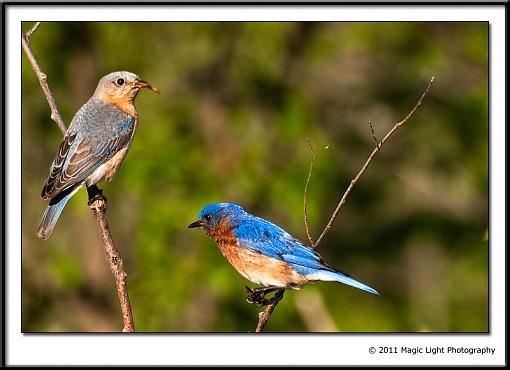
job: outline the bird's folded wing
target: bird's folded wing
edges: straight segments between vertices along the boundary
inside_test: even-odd
[[[313,259],[301,256],[294,254],[285,254],[281,256],[284,261],[290,264],[303,267],[303,271],[310,270],[310,273],[317,270],[329,270],[329,268],[324,265],[320,259]]]
[[[101,165],[107,161],[121,149],[125,147],[131,139],[134,127],[134,119],[128,116],[126,123],[118,133],[104,140],[99,140],[87,137],[79,138],[77,133],[71,133],[67,135],[62,142],[59,150],[51,167],[50,172],[42,191],[41,196],[44,199],[52,198],[61,192],[84,180],[89,176]]]
[[[291,263],[293,263],[312,268],[327,268],[322,262],[321,258],[317,253],[294,238],[284,230],[268,221],[258,218],[251,222],[245,222],[233,230],[237,237],[238,242],[242,246],[263,254],[267,256]]]

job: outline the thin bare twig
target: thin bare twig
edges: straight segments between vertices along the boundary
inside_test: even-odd
[[[124,323],[123,332],[134,332],[135,330],[126,282],[126,274],[123,268],[123,262],[119,253],[115,246],[111,236],[106,214],[106,199],[95,185],[88,188],[89,196],[89,206],[96,219],[100,234],[103,240],[105,252],[110,268],[114,277],[119,298]],[[58,126],[64,135],[67,131],[67,127],[58,110],[55,98],[47,82],[47,76],[40,67],[30,45],[30,37],[38,28],[41,22],[37,22],[29,31],[22,36],[22,43],[23,49],[35,73],[38,78],[51,110],[51,118]]]
[[[30,41],[30,37],[38,28],[41,22],[37,22],[29,31],[22,36],[22,46],[25,53],[39,81],[41,87],[48,103],[51,111],[51,119],[55,122],[64,135],[67,130],[67,127],[65,122],[62,118],[60,114],[53,94],[48,84],[47,80],[47,76],[42,70],[39,65],[35,56],[31,48]]]
[[[307,237],[311,247],[313,248],[314,247],[314,243],[313,238],[311,235],[308,222],[307,207],[307,196],[309,183],[311,176],[315,159],[315,153],[312,145],[308,139],[307,138],[307,142],[310,148],[312,155],[312,157],[310,163],[309,171],[305,186],[304,193],[304,200],[303,204],[304,208],[304,220]]]
[[[30,37],[36,30],[37,30],[41,23],[42,22],[36,22],[32,28],[28,31],[25,33],[25,37],[28,41]]]
[[[375,132],[371,121],[369,121],[369,125],[371,129],[372,135],[373,138],[376,144],[376,148],[377,146],[380,150],[381,144],[378,140],[375,134]]]
[[[391,135],[400,127],[409,120],[409,119],[414,113],[422,103],[423,99],[427,94],[431,86],[434,81],[434,75],[430,80],[428,84],[426,89],[418,101],[408,115],[401,121],[395,124],[393,127],[378,144],[374,149],[361,169],[356,176],[350,183],[348,187],[337,206],[330,219],[323,231],[315,243],[314,249],[318,247],[322,241],[325,235],[329,232],[341,209],[345,203],[348,196],[354,186],[358,181],[360,177],[364,174],[375,155],[379,152],[382,146]]]

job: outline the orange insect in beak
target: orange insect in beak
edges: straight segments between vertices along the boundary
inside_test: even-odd
[[[136,80],[133,85],[134,87],[141,88],[147,88],[158,94],[160,93],[160,90],[156,87],[145,81],[141,80]]]

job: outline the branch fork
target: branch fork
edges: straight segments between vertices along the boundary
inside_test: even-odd
[[[331,229],[350,192],[365,172],[375,156],[381,149],[383,144],[389,139],[398,128],[404,125],[421,105],[436,77],[432,76],[425,90],[422,94],[418,101],[404,119],[394,125],[387,133],[380,142],[377,138],[371,121],[368,122],[371,130],[372,136],[375,142],[375,147],[370,155],[355,177],[351,180],[348,187],[344,193],[332,215],[322,232],[314,243],[308,223],[307,208],[307,196],[309,184],[315,159],[315,153],[311,144],[307,139],[307,141],[312,153],[312,157],[310,163],[309,171],[304,190],[304,200],[303,204],[304,210],[304,219],[306,234],[311,248],[316,249],[321,243],[326,235]],[[283,292],[280,298],[268,305],[265,311],[259,313],[259,321],[255,332],[262,332],[269,318],[277,305],[283,297]]]

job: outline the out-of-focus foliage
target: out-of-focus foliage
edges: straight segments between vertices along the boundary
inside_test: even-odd
[[[488,328],[488,23],[75,23],[43,23],[32,37],[32,45],[67,122],[92,93],[99,78],[115,70],[130,70],[160,88],[161,96],[144,90],[136,100],[141,122],[128,157],[114,180],[103,187],[109,202],[108,215],[113,237],[125,262],[129,290],[137,331],[254,332],[259,310],[245,302],[244,284],[254,286],[234,271],[211,240],[197,230],[185,229],[207,202],[236,202],[252,213],[275,222],[300,239],[306,240],[303,218],[303,191],[311,155],[306,140],[312,141],[317,155],[308,198],[310,226],[317,237],[347,186],[375,145],[367,122],[372,121],[378,138],[412,109],[433,74],[437,79],[424,103],[408,123],[389,140],[351,194],[346,205],[319,250],[325,261],[381,291],[376,297],[338,283],[321,282],[287,293],[268,323],[267,331],[440,332],[485,332]],[[31,67],[22,56],[23,253],[23,331],[116,331],[122,328],[117,296],[84,189],[68,203],[49,241],[37,240],[34,232],[47,203],[38,197],[61,138]]]

